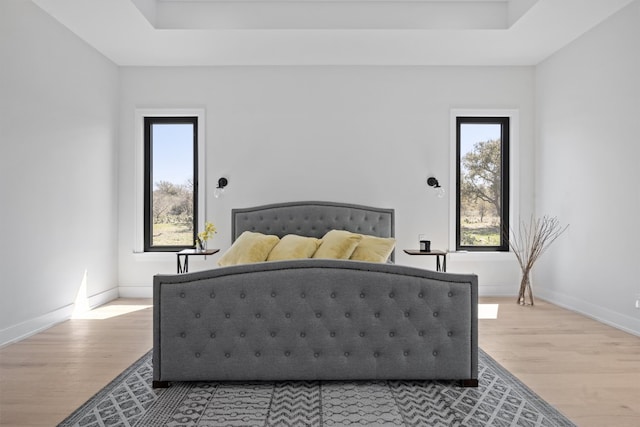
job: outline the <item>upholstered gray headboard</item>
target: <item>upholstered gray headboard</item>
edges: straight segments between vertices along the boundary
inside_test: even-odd
[[[310,201],[311,202],[292,202],[273,204],[247,208],[232,209],[232,239],[234,240],[245,231],[251,231],[282,236],[289,234],[295,234],[312,237],[321,238],[328,231],[334,229],[344,230],[381,237],[395,237],[394,213],[393,209],[378,208],[352,204]],[[392,253],[391,260],[395,257]]]

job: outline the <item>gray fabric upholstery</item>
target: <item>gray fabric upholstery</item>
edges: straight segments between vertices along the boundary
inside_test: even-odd
[[[296,234],[311,237],[322,238],[327,231],[334,229],[343,230],[380,237],[394,237],[394,210],[370,207],[358,205],[326,202],[292,202],[232,210],[232,239],[234,240],[245,231],[252,231],[267,234],[273,234],[282,237],[287,234]],[[392,262],[394,258],[393,252],[391,258]]]
[[[184,380],[306,380],[373,379],[477,379],[477,277],[473,275],[458,275],[389,264],[379,264],[339,260],[307,259],[239,265],[180,275],[158,275],[154,277],[154,383]],[[233,210],[233,239],[247,230],[283,236],[290,233],[319,237],[332,228],[385,237],[394,236],[394,210],[320,202],[303,202]]]
[[[182,275],[156,276],[154,282],[154,381],[196,380],[379,379],[477,379],[477,278],[472,275],[457,275],[388,264],[378,264],[333,260],[296,260],[235,266]]]

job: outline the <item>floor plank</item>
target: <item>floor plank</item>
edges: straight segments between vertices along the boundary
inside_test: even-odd
[[[640,426],[640,338],[540,300],[533,306],[518,306],[512,299],[498,298],[481,298],[481,303],[500,303],[498,319],[479,320],[479,344],[485,351],[542,397],[553,405],[579,426]]]
[[[152,315],[151,300],[119,299],[93,311],[83,319],[74,319],[64,322],[15,344],[0,348],[0,426],[52,426],[60,422],[152,347]]]
[[[539,300],[534,307],[520,307],[510,298],[481,298],[481,304],[499,304],[497,319],[481,319],[479,323],[479,341],[482,348],[527,385],[580,426],[640,426],[640,338]],[[0,349],[0,426],[49,426],[57,424],[152,347],[152,309],[150,300],[119,299],[89,313],[84,319],[72,319],[22,341]]]

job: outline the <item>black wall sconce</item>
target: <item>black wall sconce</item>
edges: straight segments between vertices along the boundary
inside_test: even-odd
[[[439,181],[434,177],[429,177],[427,181],[428,186],[433,187],[436,191],[437,197],[440,198],[444,197],[445,192],[444,190],[439,183]]]
[[[213,194],[215,198],[218,198],[224,194],[225,188],[228,184],[228,179],[224,177],[220,177],[218,181],[218,185],[215,190]]]

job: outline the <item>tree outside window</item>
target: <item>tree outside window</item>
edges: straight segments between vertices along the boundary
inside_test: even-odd
[[[508,198],[509,192],[509,154],[509,117],[457,117],[457,157],[456,250],[489,250],[508,251],[508,234],[503,231],[508,230],[509,206]]]

